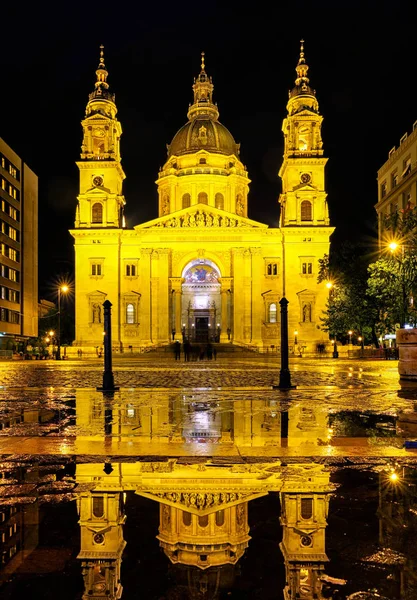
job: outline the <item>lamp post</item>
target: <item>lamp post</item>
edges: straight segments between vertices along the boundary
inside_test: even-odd
[[[353,345],[352,344],[352,337],[353,331],[349,330],[348,332],[349,338],[349,346]]]
[[[61,291],[62,293],[66,293],[69,291],[69,287],[65,284],[64,285],[60,285],[58,288],[58,334],[57,347],[56,360],[61,360],[60,345],[61,347]]]

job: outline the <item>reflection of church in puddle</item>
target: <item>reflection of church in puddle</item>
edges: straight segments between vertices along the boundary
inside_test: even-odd
[[[76,269],[76,345],[88,349],[102,345],[103,320],[102,305],[106,298],[113,303],[112,341],[119,351],[167,343],[172,339],[213,340],[247,346],[263,347],[280,344],[280,300],[284,292],[289,301],[289,329],[298,331],[298,341],[310,349],[327,337],[320,329],[320,316],[325,307],[327,291],[317,280],[319,261],[329,250],[330,225],[325,180],[325,164],[321,130],[322,120],[315,92],[310,83],[303,45],[296,69],[296,79],[287,103],[287,115],[283,122],[284,156],[279,175],[282,181],[280,228],[272,228],[248,218],[249,177],[240,155],[240,148],[229,131],[219,121],[219,110],[213,99],[213,82],[206,72],[203,58],[200,72],[193,85],[194,97],[187,114],[188,122],[177,132],[168,148],[167,160],[158,173],[158,218],[127,229],[124,218],[123,173],[120,149],[121,125],[118,120],[114,94],[110,93],[103,53],[96,73],[97,80],[86,107],[80,161],[80,192],[78,196],[74,230]]]
[[[121,561],[125,543],[123,537],[124,499],[129,491],[160,503],[159,533],[157,537],[161,547],[169,559],[178,569],[178,583],[187,584],[189,598],[217,598],[223,586],[233,586],[233,567],[242,556],[249,542],[248,507],[251,502],[272,492],[280,493],[283,535],[280,547],[285,560],[286,577],[284,596],[286,600],[295,598],[322,599],[322,576],[327,560],[325,549],[325,533],[330,496],[336,487],[330,483],[330,473],[321,465],[300,465],[282,466],[279,462],[262,464],[218,466],[214,464],[180,465],[174,459],[167,462],[144,462],[114,464],[111,472],[103,475],[103,464],[83,464],[77,466],[77,482],[91,491],[79,492],[78,503],[81,531],[81,546],[80,553],[85,589],[84,598],[107,598],[113,600],[122,596]]]

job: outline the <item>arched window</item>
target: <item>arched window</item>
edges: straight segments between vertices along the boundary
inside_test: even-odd
[[[134,324],[135,322],[135,308],[133,304],[132,303],[128,303],[126,307],[126,323],[129,324]]]
[[[199,526],[203,528],[208,526],[208,515],[202,515],[204,516],[199,516],[198,520]]]
[[[191,204],[191,197],[189,193],[185,193],[182,197],[182,208],[189,208]]]
[[[93,516],[97,518],[102,518],[104,515],[104,500],[103,496],[93,496],[93,503],[92,507],[93,511]]]
[[[215,208],[222,210],[224,210],[224,197],[222,193],[216,193],[215,198]]]
[[[277,321],[277,304],[275,303],[271,303],[269,306],[269,319],[268,319],[270,323],[276,323]]]
[[[100,203],[95,203],[92,207],[92,223],[102,223],[103,221],[103,205]]]
[[[191,524],[191,517],[192,517],[191,513],[187,512],[184,511],[182,515],[183,523],[186,526],[190,526]]]
[[[224,525],[225,517],[224,510],[221,510],[216,512],[216,525],[218,526],[222,526]]]
[[[310,201],[306,200],[305,200],[301,202],[301,221],[311,221],[312,219],[312,205]]]
[[[313,514],[313,499],[311,498],[302,498],[301,501],[301,515],[302,519],[311,519]]]
[[[198,195],[198,203],[206,204],[207,206],[208,202],[208,196],[206,192],[200,192]]]

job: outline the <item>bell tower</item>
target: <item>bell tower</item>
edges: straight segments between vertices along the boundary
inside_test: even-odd
[[[82,121],[83,137],[81,148],[81,160],[77,162],[80,173],[80,190],[76,212],[75,228],[122,228],[124,224],[123,209],[125,204],[125,200],[122,194],[122,184],[125,177],[121,164],[120,147],[120,139],[122,132],[121,124],[117,119],[117,108],[115,102],[115,95],[109,91],[109,86],[107,82],[108,72],[105,66],[104,57],[104,47],[100,45],[100,57],[96,75],[95,89],[89,96],[84,120]]]
[[[319,107],[315,91],[310,85],[308,74],[309,67],[306,62],[304,52],[304,40],[301,40],[300,56],[296,69],[297,75],[294,88],[289,92],[289,99],[287,105],[287,116],[283,122],[282,130],[284,134],[284,159],[278,175],[282,178],[282,193],[279,200],[281,207],[280,227],[294,226],[329,226],[329,218],[325,187],[325,166],[328,159],[323,157],[323,145],[321,133],[321,127],[323,118],[319,113]]]

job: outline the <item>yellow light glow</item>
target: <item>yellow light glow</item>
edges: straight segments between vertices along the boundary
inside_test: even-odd
[[[333,283],[331,281],[327,281],[329,282],[326,282],[326,288],[330,290],[333,286]]]
[[[294,335],[298,335],[298,330],[295,330],[294,333]]]
[[[397,473],[396,472],[392,472],[389,477],[392,482],[396,482],[399,478]]]
[[[49,336],[52,337],[53,337],[54,333],[54,331],[52,330],[50,331],[49,332]]]
[[[398,247],[399,246],[397,242],[393,241],[391,242],[390,242],[388,246],[391,252],[395,252]]]
[[[69,291],[69,287],[66,285],[62,285],[60,288],[61,292],[66,293]]]
[[[349,330],[348,333],[349,337],[350,336],[353,334],[353,331]]]

